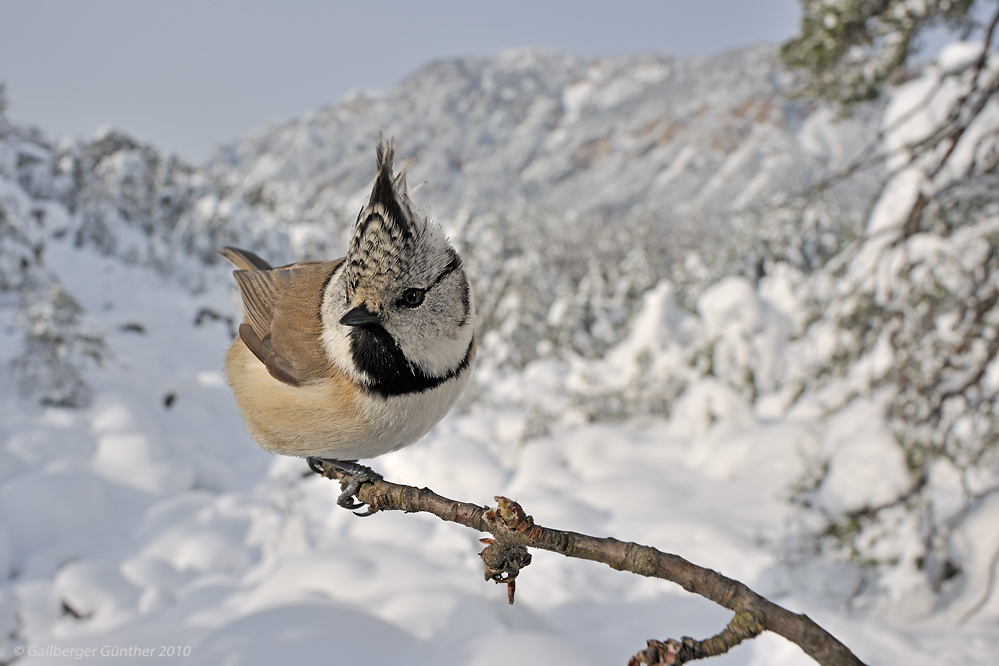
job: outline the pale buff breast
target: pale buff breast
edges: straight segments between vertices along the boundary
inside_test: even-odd
[[[356,391],[347,378],[338,375],[318,383],[294,387],[276,380],[238,336],[229,348],[225,362],[227,378],[251,436],[264,448],[279,454],[295,456],[315,456],[350,459],[359,442],[365,441],[372,436],[372,424],[358,408]]]
[[[238,336],[229,348],[226,357],[226,372],[240,411],[251,435],[265,449],[279,454],[302,457],[311,456],[344,460],[370,459],[411,444],[428,432],[451,409],[470,377],[469,368],[433,390],[385,398],[359,389],[345,376],[338,374],[320,383],[294,387],[276,380]]]

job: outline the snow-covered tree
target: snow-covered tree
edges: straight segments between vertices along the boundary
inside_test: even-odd
[[[999,549],[999,405],[999,61],[999,55],[990,44],[999,21],[999,2],[995,7],[980,41],[952,43],[920,75],[892,88],[881,138],[867,159],[884,161],[889,172],[858,241],[835,257],[805,285],[812,320],[802,329],[796,348],[806,360],[800,376],[801,388],[841,419],[863,399],[881,408],[896,446],[881,442],[878,454],[860,454],[846,439],[829,450],[797,497],[819,517],[813,532],[823,547],[881,572],[881,587],[898,599],[929,590],[957,600],[952,611],[961,618],[999,607],[994,581]],[[803,34],[784,48],[786,61],[812,71],[806,90],[845,104],[871,97],[903,67],[920,30],[936,21],[966,20],[971,2],[822,2],[804,2]],[[863,465],[884,465],[872,487],[860,489],[856,471]],[[980,525],[992,523],[992,533],[980,533]]]

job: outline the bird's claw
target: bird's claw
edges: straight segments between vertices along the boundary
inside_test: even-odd
[[[314,457],[307,457],[306,461],[310,469],[315,473],[321,476],[325,476],[325,470],[323,466],[323,462],[321,459]]]
[[[354,476],[337,498],[337,504],[342,507],[349,510],[354,510],[363,507],[363,503],[358,503],[354,501],[354,496],[359,491],[363,481],[358,478],[358,476]]]
[[[375,483],[383,480],[383,476],[366,466],[359,464],[355,461],[345,461],[317,458],[309,458],[308,463],[311,468],[318,473],[323,474],[322,463],[327,463],[342,471],[352,475],[350,482],[343,489],[337,500],[337,504],[343,508],[356,512],[354,514],[362,517],[372,515],[378,511],[377,505],[369,504],[367,510],[361,513],[354,510],[363,508],[366,504],[354,502],[354,498],[364,483]]]
[[[355,515],[363,517],[370,516],[378,511],[377,505],[369,504],[365,512],[358,512],[354,510],[365,507],[365,503],[354,502],[354,497],[359,491],[362,485],[369,482],[374,483],[383,480],[383,476],[364,466],[363,471],[359,471],[354,474],[351,480],[343,490],[336,501],[338,505],[349,510],[354,511]]]
[[[376,503],[370,503],[364,512],[353,511],[355,515],[361,517],[366,517],[372,515],[376,513],[380,510]],[[358,505],[359,507],[364,505]]]

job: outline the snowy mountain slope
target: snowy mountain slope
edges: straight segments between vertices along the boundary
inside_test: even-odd
[[[427,180],[426,196],[442,219],[454,219],[463,208],[475,212],[507,210],[512,201],[524,200],[531,208],[562,216],[595,217],[618,224],[636,224],[627,217],[643,211],[665,230],[679,228],[703,249],[717,246],[727,214],[766,202],[777,193],[794,193],[844,165],[874,137],[875,115],[835,123],[830,113],[791,102],[780,96],[788,75],[780,67],[773,47],[759,46],[708,58],[678,59],[660,53],[587,61],[542,49],[513,50],[491,58],[467,58],[440,62],[421,68],[384,95],[360,92],[290,122],[261,128],[240,141],[217,150],[215,164],[234,168],[241,189],[263,188],[264,196],[301,214],[313,215],[320,200],[324,213],[346,207],[349,220],[372,173],[369,147],[380,131],[398,138],[403,154],[419,156],[413,170],[416,181]],[[855,209],[872,191],[868,183],[853,183],[837,200],[846,209]]]
[[[760,46],[709,58],[681,60],[657,53],[589,62],[539,49],[514,50],[491,58],[466,58],[427,65],[385,94],[359,93],[285,124],[262,128],[236,144],[220,149],[210,168],[220,190],[217,198],[200,202],[196,212],[215,227],[247,214],[259,220],[235,226],[287,230],[288,243],[275,249],[279,259],[340,254],[372,174],[370,146],[380,132],[398,139],[400,155],[413,155],[412,181],[427,181],[417,200],[431,206],[473,269],[482,329],[503,331],[502,339],[487,339],[482,354],[499,365],[520,367],[553,347],[596,358],[623,338],[642,293],[662,280],[701,284],[729,273],[757,271],[767,255],[783,254],[803,267],[816,267],[858,230],[863,206],[876,189],[878,169],[825,191],[826,212],[801,221],[784,205],[820,179],[843,167],[872,140],[876,130],[877,108],[840,122],[829,110],[788,101],[781,94],[787,74],[780,69],[773,48]]]

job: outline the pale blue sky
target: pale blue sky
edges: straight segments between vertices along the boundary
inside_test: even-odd
[[[679,55],[705,55],[759,42],[780,43],[797,30],[799,12],[797,0],[510,0],[487,2],[448,0],[432,3],[392,0],[360,2],[193,0],[0,0],[0,80],[6,81],[10,117],[39,126],[52,136],[88,137],[100,126],[108,123],[194,161],[205,158],[215,143],[235,138],[271,119],[290,118],[335,100],[352,88],[389,88],[419,66],[433,60],[464,55],[487,55],[512,46],[541,45],[586,57],[664,50]]]

